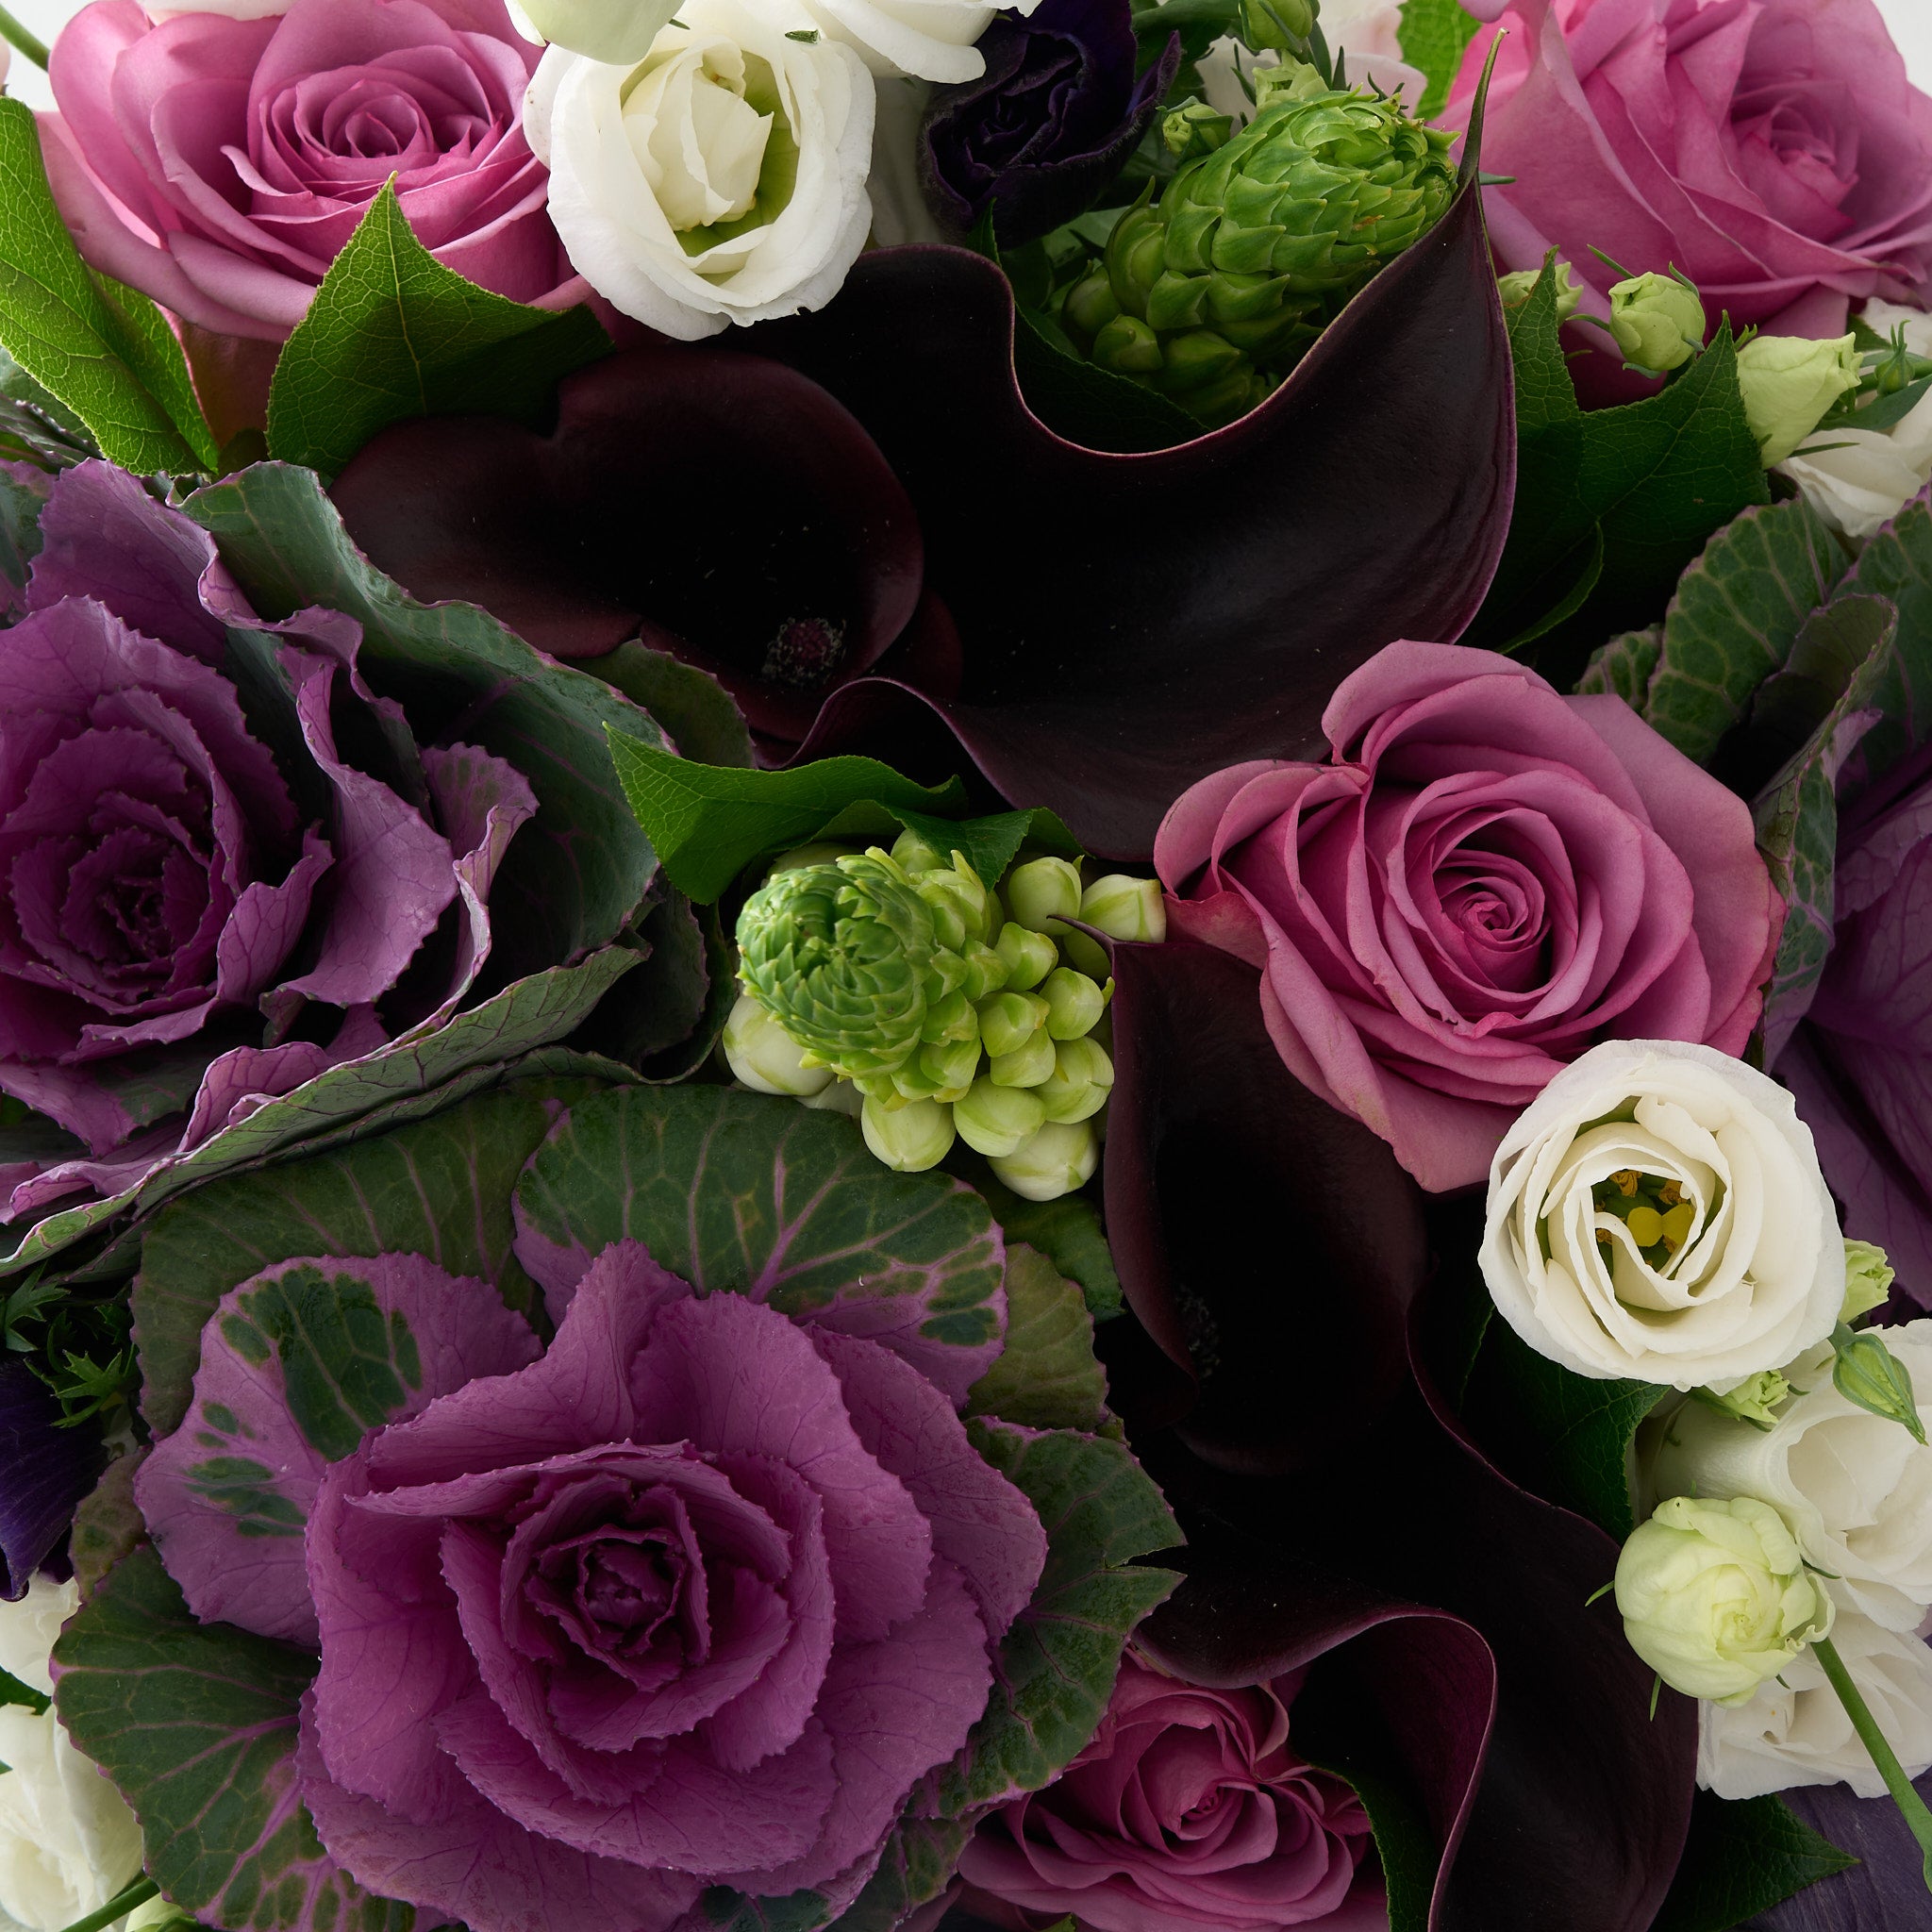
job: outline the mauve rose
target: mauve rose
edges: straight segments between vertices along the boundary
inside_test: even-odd
[[[1371,1841],[1367,1812],[1345,1783],[1301,1761],[1291,1750],[1290,1713],[1300,1674],[1241,1690],[1204,1690],[1162,1674],[1128,1657],[1096,1737],[1052,1786],[1004,1806],[969,1840],[959,1869],[969,1886],[1041,1924],[1071,1913],[1095,1932],[1173,1932],[1193,1926],[1219,1932],[1269,1932],[1277,1927],[1320,1926],[1326,1932],[1387,1932],[1388,1910],[1379,1878],[1359,1869]]]
[[[1171,808],[1156,842],[1156,867],[1173,895],[1171,931],[1219,945],[1264,968],[1260,992],[1269,1030],[1289,1069],[1317,1094],[1373,1127],[1424,1187],[1440,1191],[1480,1182],[1507,1125],[1561,1067],[1605,1038],[1682,1039],[1740,1053],[1757,1018],[1781,915],[1744,804],[1612,696],[1562,696],[1535,674],[1491,652],[1404,641],[1390,645],[1340,685],[1323,718],[1333,761],[1246,763],[1200,781]]]
[[[1877,294],[1911,300],[1932,272],[1932,100],[1913,87],[1874,0],[1512,0],[1471,7],[1507,28],[1489,101],[1481,156],[1486,169],[1516,179],[1485,192],[1491,238],[1500,263],[1511,270],[1539,267],[1548,247],[1558,246],[1587,286],[1585,310],[1607,317],[1606,292],[1618,274],[1591,251],[1597,248],[1636,273],[1676,267],[1699,285],[1713,325],[1722,312],[1776,333],[1828,337],[1845,331],[1848,299]],[[1444,121],[1464,125],[1494,29],[1483,30],[1469,46]]]
[[[97,0],[72,19],[54,46],[50,73],[58,113],[41,117],[44,152],[57,201],[86,258],[191,322],[219,333],[280,341],[302,318],[324,274],[390,178],[417,236],[446,267],[517,301],[556,308],[581,297],[546,211],[547,175],[523,136],[522,101],[540,51],[516,34],[502,0],[295,0],[282,17],[239,18],[206,11],[174,14],[155,24],[134,0]]]

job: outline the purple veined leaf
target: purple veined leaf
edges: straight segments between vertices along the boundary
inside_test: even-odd
[[[15,1603],[25,1596],[31,1576],[65,1537],[77,1504],[93,1489],[108,1462],[97,1430],[89,1424],[62,1428],[60,1405],[23,1360],[0,1364],[0,1599]]]
[[[1749,1922],[1745,1932],[1923,1932],[1930,1910],[1924,1870],[1924,1855],[1889,1798],[1861,1799],[1842,1785],[1802,1787],[1780,1795],[1804,1823],[1861,1862],[1808,1887]],[[1932,1772],[1915,1781],[1921,1798],[1932,1803]]]

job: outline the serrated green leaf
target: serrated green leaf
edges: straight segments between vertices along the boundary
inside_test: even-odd
[[[1614,637],[1594,653],[1574,690],[1580,694],[1606,694],[1617,696],[1634,710],[1642,713],[1651,677],[1656,670],[1663,650],[1663,625],[1657,625]]]
[[[993,1417],[1037,1428],[1098,1429],[1106,1419],[1107,1380],[1093,1351],[1093,1324],[1079,1287],[1062,1277],[1048,1258],[1022,1242],[1008,1247],[1006,1277],[1008,1310],[1005,1341],[1001,1356],[969,1391],[968,1413]]]
[[[648,713],[669,738],[680,757],[704,764],[744,770],[755,763],[748,728],[734,701],[715,676],[672,655],[632,640],[599,657],[585,660],[582,667],[624,694]]]
[[[134,472],[183,474],[212,468],[212,437],[192,395],[178,342],[152,302],[126,290],[111,294],[88,270],[56,208],[47,181],[34,114],[24,103],[0,99],[0,341],[18,366],[77,416],[108,458]]]
[[[328,270],[307,313],[277,359],[269,398],[267,430],[269,454],[331,477],[376,433],[392,423],[435,415],[489,413],[537,425],[561,377],[611,352],[610,339],[588,307],[557,312],[529,308],[479,288],[438,262],[415,237],[391,185],[383,188]]]
[[[934,1810],[954,1818],[1042,1786],[1058,1774],[1091,1739],[1108,1705],[1128,1634],[1180,1581],[1172,1570],[1136,1566],[1134,1559],[1179,1545],[1181,1534],[1159,1491],[1121,1442],[1065,1431],[1037,1432],[982,1417],[967,1424],[974,1447],[1031,1500],[1048,1535],[1049,1552],[1041,1585],[1000,1647],[991,1699],[958,1759],[934,1780]]]
[[[1157,391],[1078,357],[1058,345],[1031,313],[1017,305],[1012,359],[1022,392],[1029,408],[1055,433],[1082,447],[1120,454],[1139,454],[1175,446],[1208,433],[1203,423]]]
[[[1775,1795],[1726,1802],[1702,1790],[1695,1794],[1687,1846],[1670,1891],[1653,1924],[1652,1932],[1726,1932],[1820,1880],[1859,1862],[1810,1829]]]
[[[413,1907],[369,1894],[329,1858],[300,1799],[293,1763],[300,1699],[318,1667],[314,1654],[223,1624],[199,1625],[152,1549],[143,1547],[119,1563],[64,1631],[56,1647],[58,1715],[79,1747],[110,1775],[142,1824],[146,1870],[174,1902],[230,1928],[271,1926],[292,1932],[408,1932],[416,1921]]]
[[[1478,29],[1478,23],[1455,0],[1407,0],[1398,32],[1402,59],[1425,75],[1428,84],[1415,111],[1420,119],[1431,120],[1441,111],[1467,46]]]
[[[1041,1203],[1024,1200],[1002,1185],[985,1161],[976,1156],[959,1164],[975,1189],[987,1198],[994,1216],[1010,1241],[1024,1241],[1041,1252],[1060,1273],[1080,1285],[1089,1310],[1097,1323],[1114,1319],[1124,1311],[1124,1293],[1094,1201],[1081,1192]]]

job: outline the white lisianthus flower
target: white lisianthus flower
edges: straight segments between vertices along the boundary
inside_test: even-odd
[[[1369,85],[1387,94],[1401,94],[1411,114],[1427,88],[1427,76],[1401,58],[1400,35],[1404,0],[1323,0],[1319,22],[1331,53],[1342,56],[1344,77],[1349,85]],[[1272,50],[1253,55],[1232,36],[1214,41],[1198,64],[1205,98],[1213,108],[1244,124],[1256,111],[1250,89],[1256,71],[1279,65],[1279,55]]]
[[[0,1912],[32,1932],[58,1932],[112,1900],[141,1871],[142,1848],[139,1825],[110,1781],[75,1747],[51,1708],[38,1715],[21,1705],[0,1708],[0,1761],[10,1768],[0,1775]],[[62,1625],[78,1605],[78,1588],[35,1575],[22,1602],[0,1605],[0,1668],[44,1696],[53,1691],[48,1658]]]
[[[1573,1372],[1594,1378],[1629,1378],[1675,1388],[1724,1387],[1785,1363],[1832,1332],[1845,1293],[1844,1246],[1810,1137],[1786,1090],[1740,1061],[1701,1043],[1616,1040],[1599,1044],[1560,1072],[1511,1126],[1492,1160],[1481,1268],[1497,1308],[1526,1344]]]
[[[855,48],[872,74],[882,78],[902,76],[940,83],[956,83],[979,78],[986,64],[975,44],[1000,11],[1029,15],[1040,0],[803,0],[814,22],[831,39]]]
[[[1696,1403],[1681,1408],[1659,1438],[1653,1473],[1657,1493],[1759,1497],[1785,1515],[1811,1564],[1838,1579],[1834,1592],[1860,1613],[1892,1631],[1916,1629],[1932,1599],[1932,1449],[1919,1444],[1906,1427],[1852,1404],[1834,1385],[1832,1346],[1827,1341],[1807,1352],[1782,1371],[1793,1391],[1767,1430],[1724,1417]],[[1921,1418],[1932,1423],[1932,1318],[1876,1332],[1910,1375]]]
[[[725,328],[823,307],[836,293],[864,243],[872,216],[866,188],[874,125],[874,84],[853,50],[824,37],[801,9],[729,0],[688,0],[677,22],[660,30],[644,60],[632,67],[601,63],[554,46],[545,52],[525,102],[525,135],[551,171],[550,214],[576,271],[620,310],[675,340],[696,341]]]
[[[1723,1799],[1740,1800],[1802,1786],[1844,1783],[1862,1798],[1886,1796],[1886,1785],[1813,1653],[1808,1649],[1793,1657],[1747,1702],[1733,1707],[1701,1704],[1697,1781]],[[1830,1641],[1908,1775],[1916,1778],[1932,1766],[1932,1648],[1911,1632],[1895,1632],[1841,1607]]]

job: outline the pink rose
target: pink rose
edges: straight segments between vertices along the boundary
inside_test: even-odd
[[[1562,696],[1536,675],[1494,653],[1403,641],[1390,645],[1341,684],[1323,717],[1333,761],[1244,763],[1200,781],[1171,808],[1156,841],[1156,864],[1172,895],[1171,928],[1263,965],[1261,994],[1268,1028],[1288,1068],[1313,1091],[1378,1132],[1423,1186],[1439,1191],[1480,1182],[1507,1126],[1560,1068],[1604,1038],[1679,1039],[1740,1053],[1756,1023],[1783,911],[1756,846],[1748,808],[1612,696]]]
[[[1471,6],[1507,30],[1490,98],[1482,158],[1486,169],[1516,179],[1485,194],[1491,242],[1504,267],[1532,269],[1557,245],[1591,290],[1585,308],[1603,316],[1615,272],[1590,252],[1598,248],[1637,273],[1675,266],[1699,285],[1714,325],[1721,311],[1775,333],[1830,337],[1845,330],[1848,300],[1876,294],[1919,301],[1932,267],[1932,100],[1913,87],[1874,0],[1508,0]],[[1444,121],[1464,124],[1494,28],[1471,42]]]
[[[515,33],[502,0],[294,0],[285,16],[246,20],[196,11],[153,24],[136,0],[97,0],[71,20],[52,52],[51,77],[59,113],[42,117],[45,158],[58,206],[90,263],[145,292],[185,320],[220,333],[279,341],[301,320],[323,275],[391,176],[414,232],[443,264],[495,292],[524,302],[557,308],[581,297],[546,211],[546,175],[523,136],[522,101],[540,51]]]
[[[960,1875],[976,1890],[1041,1923],[1072,1913],[1096,1932],[1178,1932],[1193,1926],[1219,1932],[1269,1932],[1284,1926],[1321,1926],[1324,1932],[1387,1932],[1387,1907],[1379,1881],[1357,1872],[1371,1840],[1367,1813],[1347,1784],[1301,1761],[1291,1749],[1289,1710],[1300,1674],[1250,1689],[1208,1690],[1165,1676],[1129,1657],[1096,1737],[1053,1785],[1007,1805],[982,1824],[961,1857]]]

